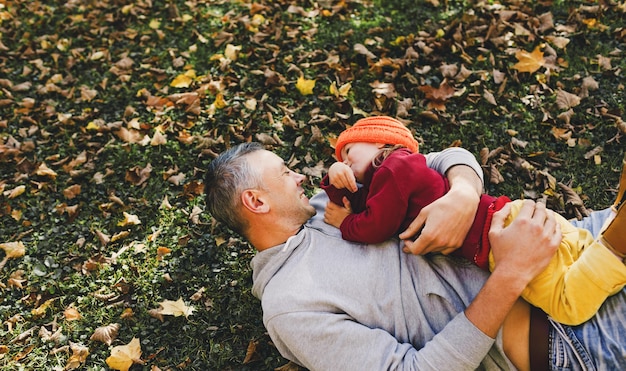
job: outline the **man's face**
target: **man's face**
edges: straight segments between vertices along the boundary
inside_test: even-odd
[[[289,169],[281,158],[272,152],[264,150],[255,152],[248,157],[249,162],[253,168],[260,172],[265,189],[263,191],[267,200],[270,202],[271,212],[277,217],[303,224],[310,218],[315,215],[316,211],[314,207],[310,205],[309,200],[304,193],[304,189],[301,186],[307,176],[296,173]]]

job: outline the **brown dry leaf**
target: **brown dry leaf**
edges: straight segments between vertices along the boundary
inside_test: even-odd
[[[70,348],[73,354],[69,357],[64,370],[74,370],[80,368],[85,362],[89,354],[89,348],[79,343],[74,343],[70,341]]]
[[[64,310],[64,316],[67,321],[73,321],[81,319],[82,317],[81,315],[75,307],[71,306]]]
[[[116,346],[111,349],[111,355],[105,360],[108,366],[113,369],[123,371],[128,371],[131,366],[136,363],[141,364],[145,363],[141,359],[141,354],[142,354],[140,342],[138,338],[133,337],[131,341],[128,344],[120,346]]]
[[[483,98],[489,103],[494,106],[497,106],[497,103],[494,94],[490,91],[486,89],[485,90],[483,94]]]
[[[4,191],[3,194],[8,197],[7,198],[11,199],[15,198],[19,196],[25,192],[26,188],[24,185],[20,185],[10,190]]]
[[[607,71],[611,70],[612,69],[611,62],[611,58],[609,57],[605,57],[601,55],[597,55],[598,59],[598,64],[602,70]]]
[[[260,341],[256,340],[251,340],[249,343],[247,348],[245,357],[242,363],[243,364],[245,364],[259,360],[261,358],[256,349]]]
[[[157,319],[162,322],[164,322],[164,318],[160,308],[156,309],[152,309],[148,310],[148,314],[152,317]]]
[[[29,346],[14,356],[12,359],[15,362],[17,362],[23,359],[34,349],[35,345],[34,344]]]
[[[120,127],[116,134],[118,138],[127,143],[138,143],[142,141],[144,137],[142,133],[135,129],[127,129],[124,127]]]
[[[440,111],[445,111],[446,109],[445,104],[448,99],[454,96],[455,92],[454,88],[445,82],[437,88],[427,85],[419,86],[418,89],[424,93],[428,102],[427,108],[432,109],[436,109]]]
[[[147,181],[150,177],[151,172],[153,168],[149,162],[146,167],[142,168],[138,166],[132,168],[127,171],[125,176],[125,180],[133,184],[138,186],[142,184]]]
[[[525,72],[534,73],[545,64],[543,53],[541,50],[542,46],[540,44],[530,53],[524,50],[520,50],[515,53],[515,55],[519,62],[512,67],[520,72]]]
[[[41,163],[39,167],[37,168],[36,173],[37,175],[51,178],[52,180],[56,179],[57,173],[52,170],[53,169],[48,168],[46,164],[45,163]]]
[[[117,337],[120,328],[120,324],[115,323],[99,327],[95,329],[94,333],[91,335],[90,340],[97,341],[104,343],[110,346]]]
[[[158,248],[157,246],[157,260],[161,260],[163,256],[164,256],[171,253],[171,249],[167,247],[163,246],[159,246]]]
[[[580,104],[581,98],[574,94],[565,91],[559,88],[557,92],[556,101],[557,105],[560,109],[565,110],[578,106]]]
[[[106,246],[110,241],[110,236],[98,230],[96,230],[95,233],[97,236],[102,246]]]
[[[368,50],[363,44],[359,43],[358,43],[353,46],[354,51],[365,56],[370,59],[375,59],[378,57],[377,56]]]
[[[597,81],[591,76],[586,76],[583,80],[581,87],[581,90],[579,95],[581,98],[585,98],[589,96],[589,91],[593,91],[599,89],[599,85]]]
[[[150,142],[151,147],[152,146],[156,146],[163,145],[167,143],[167,136],[159,130],[156,130]]]
[[[81,192],[81,185],[77,184],[75,184],[63,190],[63,194],[66,199],[70,199],[70,200],[78,196]]]
[[[128,319],[133,317],[134,315],[134,310],[133,312],[132,308],[125,308],[120,316],[120,318],[124,319]]]
[[[23,276],[25,272],[22,270],[17,270],[11,274],[9,279],[7,281],[7,286],[22,289],[24,288],[24,283],[27,282],[27,279],[24,279]]]
[[[21,257],[25,255],[25,245],[20,241],[12,242],[0,243],[0,249],[4,250],[7,259]]]

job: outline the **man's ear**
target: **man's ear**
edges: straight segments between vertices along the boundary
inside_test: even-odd
[[[258,190],[250,189],[244,191],[241,196],[242,202],[244,206],[248,210],[253,213],[265,213],[269,212],[270,207],[265,201],[263,196]]]

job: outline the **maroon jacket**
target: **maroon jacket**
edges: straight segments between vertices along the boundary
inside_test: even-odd
[[[338,189],[329,184],[328,175],[323,178],[321,188],[328,193],[330,201],[342,206],[342,199],[344,195],[350,200],[353,213],[344,220],[340,227],[343,238],[350,241],[373,244],[382,242],[406,229],[424,207],[444,195],[449,189],[447,178],[427,166],[425,156],[418,153],[412,153],[406,149],[399,149],[391,153],[377,169],[372,166],[366,171],[364,182],[357,192],[352,193],[344,189]],[[482,237],[488,242],[486,232],[483,237],[483,230],[488,229],[491,214],[503,206],[506,201],[495,206],[496,197],[482,194],[476,217],[463,245],[455,254],[463,256],[474,262],[482,268],[486,269],[489,246],[483,246]]]

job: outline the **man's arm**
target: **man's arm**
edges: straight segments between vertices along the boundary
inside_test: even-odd
[[[510,203],[494,215],[489,233],[489,238],[495,262],[495,268],[482,289],[465,311],[467,318],[478,328],[488,336],[495,337],[505,318],[527,284],[546,267],[554,255],[561,240],[561,231],[552,211],[546,209],[545,204],[525,201],[519,214],[511,224],[505,227],[505,220],[510,211]]]
[[[474,220],[483,187],[482,176],[482,171],[474,156],[469,152],[461,148],[450,148],[438,153],[432,153],[427,156],[427,162],[428,166],[447,176],[451,188],[448,193],[423,209],[407,229],[398,236],[405,241],[404,251],[416,254],[425,254],[431,252],[440,252],[446,254],[452,252],[462,244]],[[413,241],[412,238],[419,234],[418,238]]]

